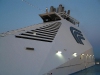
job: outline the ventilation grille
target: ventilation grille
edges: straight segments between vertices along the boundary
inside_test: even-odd
[[[48,42],[52,42],[54,40],[55,36],[56,35],[59,28],[60,28],[61,24],[60,22],[56,22],[56,23],[49,25],[44,26],[37,29],[28,31],[24,33],[18,34],[20,35],[15,35],[15,37],[20,38],[34,40]]]
[[[26,50],[34,50],[34,48],[28,47],[26,47]]]

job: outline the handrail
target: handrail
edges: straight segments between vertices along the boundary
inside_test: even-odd
[[[79,26],[79,21],[78,21],[74,18],[70,16],[70,15],[63,12],[60,12],[59,15],[65,15],[65,16],[70,18],[71,19],[76,23],[74,24],[78,24]]]
[[[31,25],[31,26],[27,26],[28,27],[20,28],[21,29],[11,30],[11,31],[8,31],[4,33],[0,33],[0,37],[3,37],[7,35],[14,35],[16,32],[21,32],[24,31],[33,27],[34,25]],[[35,25],[40,25],[45,23],[35,24]],[[56,23],[59,23],[59,22],[56,22]],[[53,24],[52,22],[51,24]],[[28,28],[26,29],[26,28]],[[46,24],[46,23],[45,24]],[[49,23],[50,24],[50,23]]]
[[[64,68],[68,67],[75,66],[83,64],[84,63],[79,63],[81,64],[77,64],[65,66],[56,68],[57,69]],[[88,63],[93,63],[93,61],[91,62],[85,62]]]

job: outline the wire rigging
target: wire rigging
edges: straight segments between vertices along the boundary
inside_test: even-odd
[[[33,7],[38,9],[39,10],[43,12],[45,12],[45,11],[31,4],[25,0],[21,0],[24,2]]]

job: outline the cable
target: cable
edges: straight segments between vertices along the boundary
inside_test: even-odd
[[[33,7],[38,9],[39,10],[43,12],[45,12],[45,11],[35,6],[24,0],[21,0],[24,2]]]

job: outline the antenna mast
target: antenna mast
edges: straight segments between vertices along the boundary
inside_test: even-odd
[[[31,4],[25,0],[21,0],[24,2],[33,7],[38,9],[39,10],[43,12],[45,12],[45,11]]]

